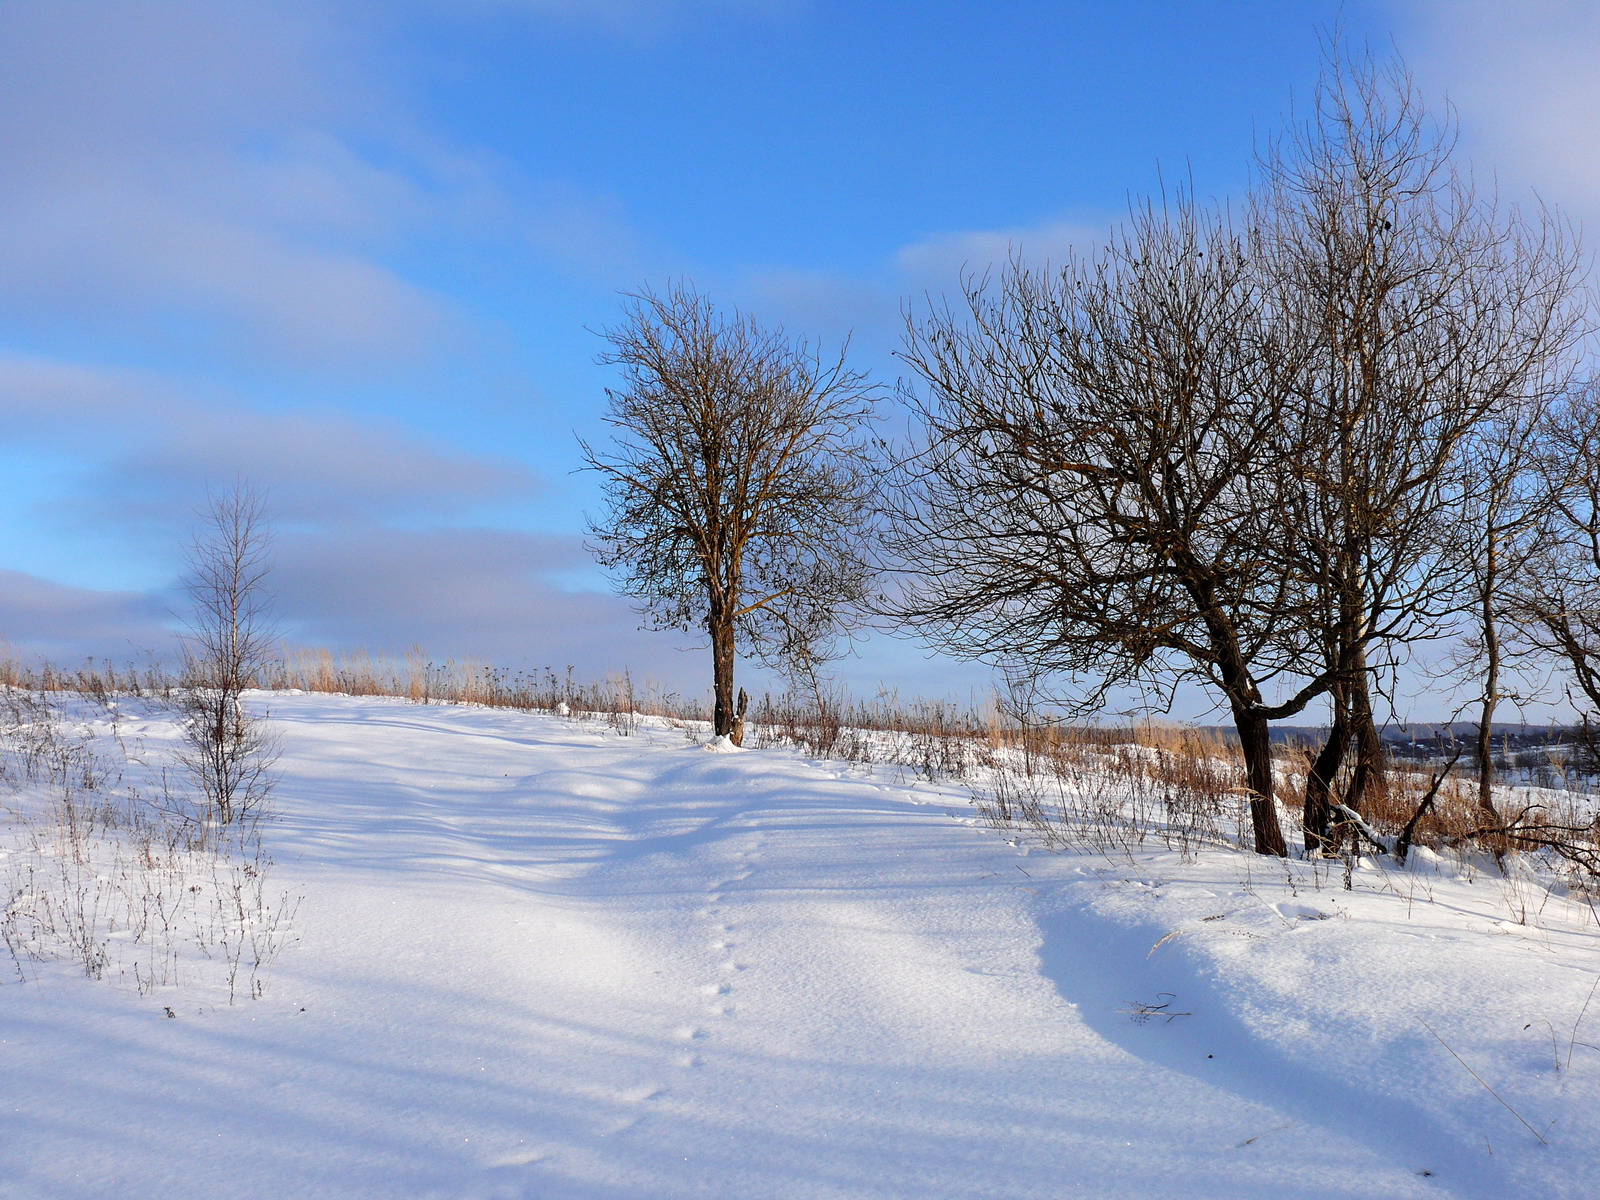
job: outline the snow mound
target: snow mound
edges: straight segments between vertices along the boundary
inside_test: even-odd
[[[728,735],[718,735],[705,745],[704,750],[713,753],[743,753],[743,748],[735,744]]]

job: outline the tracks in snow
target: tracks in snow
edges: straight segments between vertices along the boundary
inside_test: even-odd
[[[506,972],[494,1045],[502,1125],[534,1148],[485,1155],[484,1170],[549,1200],[718,1197],[874,1198],[1061,1197],[1077,1185],[1093,1194],[1168,1195],[1189,1189],[1200,1162],[1219,1195],[1234,1197],[1402,1197],[1440,1194],[1336,1135],[1240,1144],[1283,1120],[1273,1109],[1140,1060],[1097,1034],[1039,967],[1038,880],[1011,881],[1011,854],[987,832],[949,820],[937,789],[908,789],[780,754],[709,755],[666,733],[624,739],[520,714],[398,706],[341,730],[324,712],[292,729],[345,746],[381,731],[389,753],[349,752],[370,764],[358,792],[319,777],[308,757],[299,850],[332,878],[357,871],[412,908],[446,885],[516,915],[528,931],[506,962],[482,963],[483,942],[441,943],[439,977],[477,979],[489,964]],[[431,1029],[411,1027],[403,1036],[427,1043]]]

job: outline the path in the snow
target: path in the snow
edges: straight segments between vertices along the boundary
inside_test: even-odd
[[[774,752],[711,754],[664,730],[627,737],[549,717],[380,701],[285,695],[272,701],[285,748],[275,845],[281,880],[304,894],[296,923],[300,940],[280,961],[267,1000],[226,1009],[191,1003],[163,1020],[163,1003],[100,987],[5,989],[5,1143],[0,1146],[0,1198],[499,1197],[581,1200],[1159,1197],[1386,1198],[1494,1194],[1459,1178],[1447,1187],[1389,1144],[1317,1125],[1315,1103],[1275,1104],[1294,1084],[1255,1087],[1237,1062],[1216,1079],[1108,1033],[1096,924],[1044,945],[1037,884],[1013,850],[962,819],[960,798]],[[1108,963],[1129,946],[1105,934]]]

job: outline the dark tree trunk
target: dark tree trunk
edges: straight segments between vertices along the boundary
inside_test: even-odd
[[[1385,783],[1384,748],[1376,727],[1371,698],[1371,677],[1366,665],[1364,650],[1357,648],[1357,668],[1352,680],[1350,701],[1351,727],[1356,741],[1357,755],[1347,802],[1357,812],[1362,811],[1369,793],[1380,792]]]
[[[713,719],[713,734],[717,736],[727,735],[738,745],[742,740],[742,730],[735,707],[734,686],[735,641],[733,620],[723,617],[720,611],[713,610],[708,622],[713,661],[714,708]]]
[[[1329,736],[1308,771],[1303,812],[1304,846],[1308,854],[1330,850],[1329,830],[1334,799],[1334,782],[1342,765],[1350,735],[1347,692],[1342,683],[1334,686],[1330,692],[1333,716]]]
[[[1495,775],[1492,740],[1492,722],[1498,698],[1487,693],[1481,698],[1479,720],[1475,738],[1475,754],[1479,767],[1479,774],[1477,803],[1480,810],[1492,821],[1498,820],[1499,814],[1493,800],[1493,790]]]
[[[1246,768],[1247,784],[1251,791],[1250,806],[1255,847],[1258,853],[1282,857],[1287,857],[1287,848],[1278,819],[1274,799],[1274,776],[1268,723],[1265,717],[1236,705],[1234,709],[1234,720]]]
[[[1502,822],[1493,798],[1495,771],[1492,741],[1492,726],[1500,694],[1501,650],[1495,604],[1498,579],[1498,556],[1496,540],[1491,532],[1488,545],[1481,614],[1483,626],[1484,676],[1475,748],[1479,772],[1477,802],[1487,824],[1498,827]],[[1504,836],[1492,835],[1484,839],[1498,863],[1503,863],[1508,846]]]
[[[1268,718],[1260,709],[1260,691],[1250,674],[1248,662],[1240,649],[1238,629],[1208,584],[1196,586],[1192,593],[1203,614],[1217,658],[1216,665],[1220,683],[1229,700],[1244,763],[1249,791],[1254,845],[1257,853],[1286,858],[1287,849],[1277,814]]]
[[[1501,661],[1501,648],[1496,617],[1496,605],[1499,561],[1496,541],[1492,532],[1487,546],[1486,567],[1482,596],[1484,675],[1476,742],[1476,754],[1479,772],[1478,789],[1478,806],[1493,825],[1499,823],[1499,815],[1493,800],[1495,773],[1492,742],[1492,725],[1499,697]]]

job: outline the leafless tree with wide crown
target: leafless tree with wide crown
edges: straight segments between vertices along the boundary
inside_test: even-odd
[[[739,312],[724,313],[689,285],[628,295],[622,322],[602,333],[610,345],[599,361],[622,369],[623,384],[608,391],[607,422],[616,433],[607,447],[581,443],[584,459],[602,478],[607,512],[590,523],[591,550],[657,628],[705,629],[713,653],[713,734],[742,743],[744,706],[735,696],[735,655],[740,649],[764,662],[811,679],[868,586],[873,474],[867,427],[877,393],[863,373],[848,368],[843,352],[824,360],[811,343],[763,327]]]

